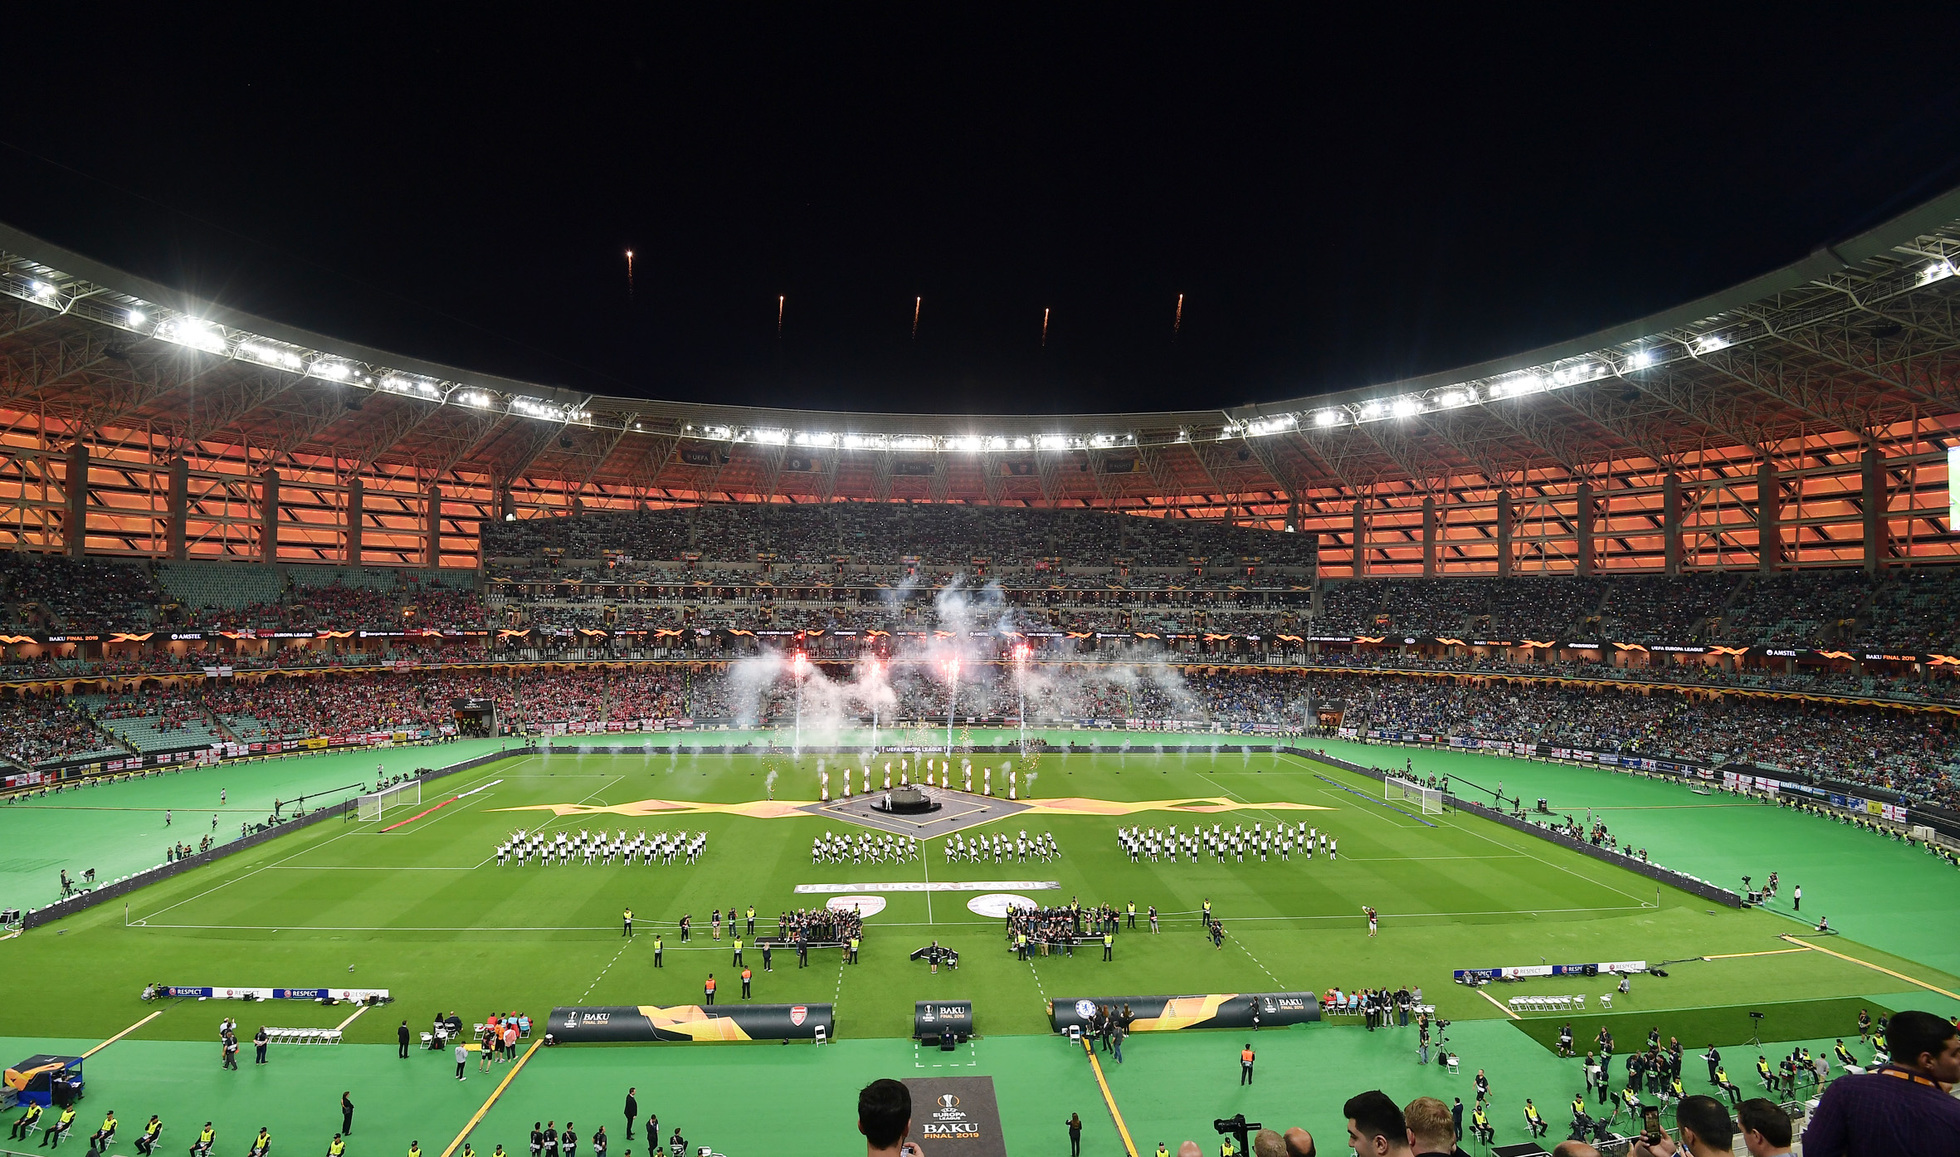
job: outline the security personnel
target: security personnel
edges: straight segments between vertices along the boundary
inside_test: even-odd
[[[1586,1116],[1585,1110],[1586,1106],[1585,1096],[1583,1092],[1574,1096],[1571,1108],[1575,1122]]]
[[[659,968],[663,967],[662,961],[663,943],[663,937],[657,932],[654,945],[654,967]]]
[[[741,971],[742,996],[745,1000],[751,997],[751,988],[752,970],[745,966]]]
[[[43,1107],[37,1102],[30,1102],[22,1116],[16,1119],[10,1133],[10,1139],[24,1139],[36,1124],[43,1113]]]
[[[1202,901],[1202,913],[1206,924],[1209,924],[1211,916],[1211,903],[1208,897]]]
[[[101,1127],[90,1139],[90,1151],[93,1152],[99,1149],[105,1153],[114,1136],[118,1123],[112,1108],[106,1113]]]
[[[633,915],[630,905],[623,910],[623,929],[622,933],[623,937],[630,938],[633,933],[632,929]]]
[[[71,1128],[77,1111],[72,1103],[64,1108],[56,1123],[45,1128],[40,1146],[47,1146],[51,1141],[56,1148]]]
[[[1222,1139],[1221,1144],[1220,1157],[1235,1157],[1235,1148],[1232,1137],[1227,1136]]]
[[[849,941],[849,962],[856,965],[859,961],[859,956],[860,938],[854,934]],[[767,958],[767,953],[765,948],[765,962]]]
[[[746,909],[746,931],[748,936],[754,937],[755,915],[755,907],[751,902]]]
[[[1255,1056],[1255,1052],[1247,1041],[1242,1050],[1240,1057],[1242,1069],[1241,1078],[1241,1085],[1249,1085],[1253,1083]]]
[[[345,1143],[341,1134],[336,1133],[330,1143],[327,1153],[327,1157],[344,1157],[345,1149]]]
[[[1136,927],[1136,913],[1137,909],[1133,900],[1126,903],[1127,924],[1127,928],[1133,931]]]
[[[211,1152],[215,1138],[215,1131],[211,1122],[207,1120],[201,1130],[198,1139],[188,1151],[195,1157],[204,1157]]]
[[[711,972],[704,983],[704,1004],[711,1006],[715,1003],[716,982]]]
[[[1169,1152],[1165,1143],[1160,1141],[1159,1145],[1156,1152],[1156,1157],[1169,1157]]]
[[[135,1144],[138,1152],[146,1157],[152,1154],[162,1128],[159,1116],[153,1115],[138,1138]]]
[[[743,965],[743,937],[736,934],[733,938],[733,952],[732,965]]]
[[[419,1146],[419,1140],[412,1140],[406,1157],[422,1157],[422,1153]]]
[[[1028,937],[1024,930],[1016,934],[1016,943],[1017,959],[1024,961],[1028,960]]]
[[[1103,961],[1108,962],[1113,960],[1113,945],[1114,937],[1113,933],[1105,931],[1102,938],[1103,944]]]
[[[1485,1105],[1481,1100],[1473,1106],[1472,1114],[1471,1130],[1487,1147],[1491,1142],[1495,1130],[1488,1121]]]
[[[1760,1078],[1767,1089],[1774,1090],[1776,1085],[1771,1068],[1765,1057],[1759,1054],[1756,1065]]]
[[[1731,1083],[1724,1068],[1718,1067],[1716,1077],[1716,1082],[1729,1096],[1732,1107],[1739,1106],[1742,1100],[1739,1089]]]
[[[1848,1067],[1857,1064],[1856,1059],[1846,1046],[1842,1039],[1838,1039],[1834,1046],[1834,1053],[1840,1065]]]
[[[250,1148],[248,1157],[265,1157],[269,1151],[270,1141],[268,1129],[262,1125]]]
[[[1669,1094],[1677,1105],[1685,1096],[1685,1089],[1680,1076],[1677,1072],[1670,1080]]]
[[[1622,1091],[1621,1098],[1625,1107],[1633,1117],[1639,1117],[1643,1109],[1636,1086],[1630,1084]]]
[[[1531,1099],[1526,1099],[1524,1110],[1531,1136],[1535,1138],[1543,1136],[1548,1132],[1548,1125],[1542,1118]]]

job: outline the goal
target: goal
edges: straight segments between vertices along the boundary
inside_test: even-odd
[[[412,780],[377,792],[357,796],[358,817],[362,822],[380,819],[387,808],[408,804],[419,804],[421,800],[421,781]]]
[[[1440,789],[1428,787],[1409,779],[1391,776],[1384,779],[1384,792],[1386,800],[1419,803],[1422,814],[1433,815],[1443,814],[1443,794]]]

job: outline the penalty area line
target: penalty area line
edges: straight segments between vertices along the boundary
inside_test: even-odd
[[[1811,951],[1820,952],[1856,964],[1953,999],[1960,1000],[1960,994],[1876,964],[1817,945],[1804,942],[1788,934],[1783,934],[1779,938]]]
[[[497,779],[453,796],[404,820],[379,830],[384,833],[391,831],[420,819],[444,807],[501,783],[503,779]]]
[[[1494,1007],[1514,1021],[1523,1019],[1518,1014],[1495,999],[1481,989],[1477,993],[1485,999]]]
[[[1123,1142],[1128,1157],[1138,1157],[1137,1150],[1108,1085],[1088,1034],[1084,1033],[1082,1041],[1107,1108]]]
[[[533,1040],[532,1044],[512,1067],[510,1071],[457,1135],[443,1151],[440,1157],[451,1157],[483,1119],[491,1108],[543,1042],[541,1037]]]
[[[164,1010],[158,1010],[146,1016],[110,1038],[95,1046],[81,1055],[84,1060],[107,1048],[163,1014]]]

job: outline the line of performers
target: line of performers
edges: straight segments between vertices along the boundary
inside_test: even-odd
[[[605,829],[594,832],[581,829],[575,837],[563,830],[554,833],[517,831],[496,847],[495,856],[500,867],[514,861],[521,866],[535,858],[540,865],[573,864],[582,861],[584,865],[621,863],[628,866],[637,859],[646,865],[695,864],[705,851],[707,832],[660,832],[650,836],[642,829],[630,839],[623,829],[609,836]]]
[[[883,764],[883,790],[889,792],[895,786],[909,786],[915,784],[955,791],[955,772],[951,760],[943,757],[925,757],[914,764],[910,757]],[[958,790],[975,794],[975,770],[970,761],[962,759],[958,771]],[[845,767],[837,771],[839,790],[835,798],[847,799],[853,796],[853,768]],[[1016,800],[1022,784],[1018,769],[1003,765],[1008,800]],[[818,770],[821,803],[832,800],[832,773],[820,760]],[[979,768],[980,784],[977,794],[989,797],[993,796],[992,767]],[[869,764],[857,769],[862,779],[862,795],[873,793],[873,769]],[[1031,787],[1034,776],[1032,772],[1027,779]]]
[[[849,833],[835,834],[827,830],[823,836],[813,838],[812,864],[845,863],[904,863],[920,859],[921,851],[917,838],[907,835],[859,833],[854,837]]]
[[[1274,857],[1288,863],[1296,853],[1311,862],[1316,845],[1329,860],[1338,859],[1338,839],[1307,825],[1281,823],[1268,827],[1258,820],[1250,830],[1237,822],[1228,830],[1215,823],[1208,831],[1199,826],[1182,832],[1174,824],[1164,831],[1136,826],[1117,829],[1118,842],[1132,863],[1159,862],[1160,856],[1175,864],[1181,856],[1195,865],[1201,858],[1244,863],[1249,855],[1263,863]]]
[[[1023,829],[1011,839],[1003,833],[981,834],[969,841],[960,833],[948,837],[943,841],[946,863],[983,863],[989,855],[996,866],[1005,862],[1026,863],[1032,858],[1048,864],[1061,855],[1052,833],[1045,832],[1033,838]]]

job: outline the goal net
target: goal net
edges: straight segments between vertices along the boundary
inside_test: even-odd
[[[1443,813],[1442,794],[1440,789],[1428,787],[1412,780],[1399,777],[1387,777],[1384,781],[1385,798],[1390,801],[1399,801],[1417,804],[1423,814],[1439,815]]]
[[[378,820],[387,809],[405,804],[419,804],[421,800],[421,784],[419,780],[412,780],[377,792],[357,796],[358,818],[362,821]]]

